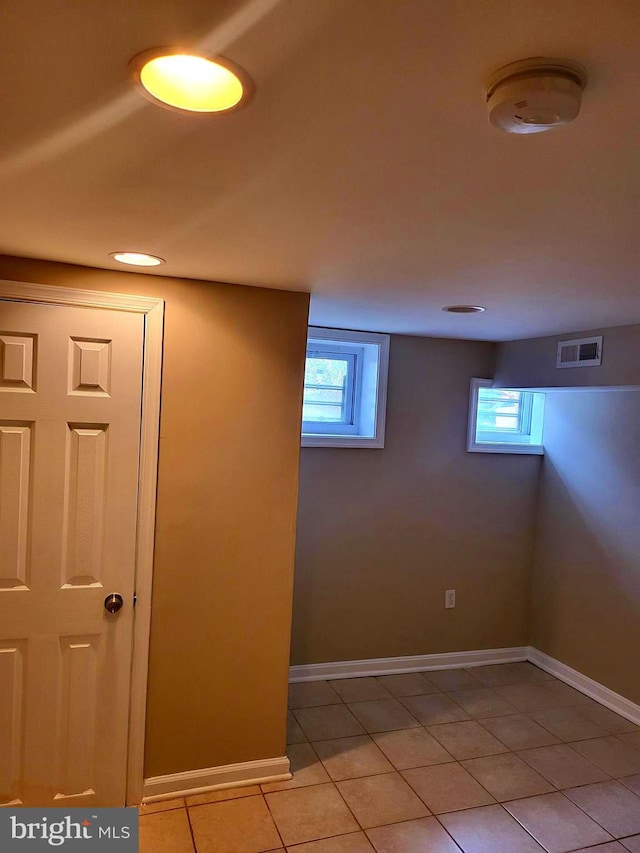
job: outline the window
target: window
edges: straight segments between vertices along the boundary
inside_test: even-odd
[[[343,348],[313,343],[307,347],[304,389],[303,420],[308,424],[311,432],[324,432],[327,425],[331,425],[332,432],[351,433],[356,431],[354,396],[357,378],[356,374],[358,357],[357,351],[348,352]]]
[[[302,439],[302,446],[369,447],[381,449],[384,445],[384,436],[389,335],[335,330],[309,327],[304,384]]]
[[[492,387],[492,381],[485,379],[473,379],[471,386],[467,451],[476,452],[489,452],[543,454],[542,440],[544,409],[544,393]]]

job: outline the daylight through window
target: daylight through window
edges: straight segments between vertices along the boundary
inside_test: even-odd
[[[542,437],[544,410],[544,394],[514,389],[493,388],[491,380],[473,379],[471,387],[468,444],[467,449],[471,451],[524,453],[543,453]]]
[[[383,447],[386,398],[386,387],[389,341],[389,335],[326,329],[310,327],[308,339],[304,383],[302,445],[308,446]]]

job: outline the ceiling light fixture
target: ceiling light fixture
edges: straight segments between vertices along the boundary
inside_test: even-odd
[[[138,252],[123,251],[121,252],[110,253],[110,257],[120,263],[136,266],[149,267],[158,266],[165,263],[164,259],[150,254]]]
[[[505,65],[492,74],[487,84],[486,96],[489,119],[494,126],[512,134],[530,134],[544,132],[573,121],[579,114],[582,96],[587,80],[586,70],[576,62],[563,59],[540,57],[533,57]]]
[[[467,305],[451,305],[449,306],[445,306],[442,310],[450,313],[461,314],[469,314],[482,313],[486,311],[486,308],[481,306]]]
[[[212,114],[236,110],[245,105],[253,94],[254,88],[252,82],[243,70],[225,58],[198,55],[182,49],[169,47],[149,50],[134,57],[129,65],[134,84],[143,96],[157,104],[184,112]]]

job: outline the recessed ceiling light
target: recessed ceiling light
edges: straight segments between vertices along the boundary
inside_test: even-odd
[[[201,113],[217,113],[235,110],[246,104],[253,92],[253,84],[244,71],[222,57],[209,58],[176,48],[158,48],[141,53],[132,60],[129,67],[136,87],[148,99],[160,105],[182,111]]]
[[[126,251],[109,254],[112,258],[120,263],[137,266],[148,267],[157,266],[165,263],[164,259],[145,253]]]
[[[486,311],[486,308],[481,306],[467,305],[452,305],[450,306],[445,306],[442,310],[447,312],[460,314],[464,314],[481,313]]]

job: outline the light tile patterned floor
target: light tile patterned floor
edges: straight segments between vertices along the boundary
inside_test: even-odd
[[[455,670],[295,684],[291,686],[288,738],[293,780],[217,792],[145,806],[141,810],[141,853],[450,853],[640,853],[640,729],[526,662]]]

